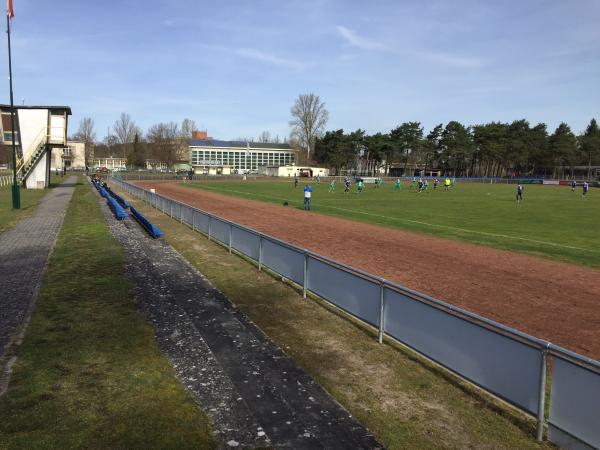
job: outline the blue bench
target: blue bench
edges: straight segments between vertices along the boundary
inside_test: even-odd
[[[118,202],[107,194],[106,197],[107,202],[110,208],[113,212],[118,220],[120,220],[128,216],[127,210],[126,212],[121,206]]]
[[[130,210],[132,215],[142,226],[153,238],[158,238],[164,236],[164,232],[157,227],[149,221],[140,213],[132,206],[130,206]]]
[[[106,190],[124,209],[128,209],[130,206],[128,202],[119,195],[114,192],[109,188],[107,186]]]

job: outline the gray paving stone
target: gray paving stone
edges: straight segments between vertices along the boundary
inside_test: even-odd
[[[36,208],[34,214],[29,218],[20,220],[15,227],[0,234],[0,357],[3,356],[12,340],[21,332],[22,327],[26,324],[34,304],[36,295],[51,251],[63,221],[69,201],[72,195],[76,181],[76,177],[69,177],[63,184],[49,191]]]

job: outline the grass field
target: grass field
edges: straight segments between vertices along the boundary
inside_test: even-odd
[[[110,234],[100,209],[97,196],[87,184],[79,184],[76,188],[48,266],[24,341],[16,350],[17,360],[8,390],[0,400],[0,449],[51,449],[89,448],[104,449],[133,448],[215,448],[208,417],[199,409],[191,396],[175,377],[173,369],[156,344],[152,328],[135,306],[122,250]]]
[[[395,191],[393,183],[388,183],[377,189],[368,184],[363,194],[357,194],[354,185],[349,194],[344,194],[342,185],[338,182],[333,193],[328,193],[328,184],[322,181],[320,185],[313,184],[312,210],[320,213],[452,239],[460,240],[572,262],[600,268],[600,234],[596,231],[600,218],[600,191],[594,189],[584,198],[579,187],[574,193],[569,187],[525,185],[524,200],[520,205],[515,202],[516,185],[492,184],[458,184],[453,190],[446,192],[441,187],[436,191],[421,193],[411,190],[405,181],[400,191]],[[295,189],[292,181],[216,181],[188,183],[193,187],[235,196],[281,204],[286,201],[293,207],[302,208],[304,184],[300,183]]]

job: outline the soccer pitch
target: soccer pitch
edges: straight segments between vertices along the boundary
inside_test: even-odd
[[[444,191],[442,182],[436,191],[430,186],[429,191],[418,193],[404,180],[401,190],[395,190],[393,182],[387,182],[377,189],[372,185],[365,185],[365,190],[359,195],[353,183],[349,193],[343,194],[343,185],[337,181],[334,192],[329,192],[329,184],[323,180],[319,186],[313,181],[312,210],[320,213],[452,239],[534,254],[596,267],[600,267],[600,191],[593,189],[584,198],[580,187],[573,192],[570,187],[558,186],[525,185],[524,202],[519,204],[515,201],[516,185],[461,183],[449,191]],[[185,185],[220,193],[278,204],[288,203],[290,207],[302,208],[304,180],[295,189],[292,181],[241,181],[205,181],[189,183]],[[452,255],[439,255],[451,261]]]

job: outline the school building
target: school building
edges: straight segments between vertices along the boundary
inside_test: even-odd
[[[295,159],[295,153],[288,144],[272,143],[263,143],[236,141],[229,141],[217,140],[207,137],[206,132],[194,132],[194,139],[188,141],[190,156],[190,162],[196,174],[216,174],[239,173],[257,172],[260,166],[280,166],[291,165]]]

